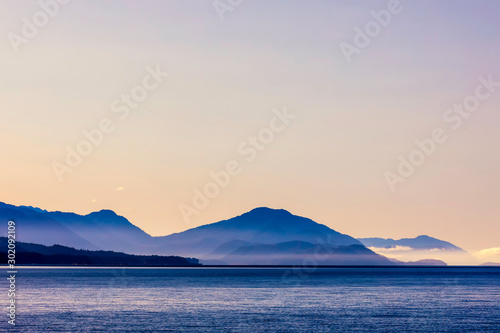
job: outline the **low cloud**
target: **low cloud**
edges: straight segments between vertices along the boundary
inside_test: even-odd
[[[484,260],[500,262],[500,247],[493,247],[495,248],[490,248],[481,250],[475,253],[475,256],[479,258]]]
[[[493,259],[486,260],[482,259],[478,260],[479,256],[474,256],[468,253],[449,251],[440,248],[428,249],[417,249],[406,246],[394,246],[396,247],[389,248],[369,247],[369,249],[379,254],[390,258],[408,262],[409,261],[416,261],[426,259],[432,259],[441,260],[451,265],[476,265],[486,261],[497,261]],[[494,249],[488,249],[489,251]],[[500,250],[500,248],[496,249]]]
[[[369,249],[377,253],[387,253],[400,252],[404,252],[413,251],[414,249],[414,248],[406,246],[401,246],[397,245],[397,246],[389,248],[369,247]]]

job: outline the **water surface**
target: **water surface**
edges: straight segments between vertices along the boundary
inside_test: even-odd
[[[178,268],[172,269],[42,268],[19,269],[17,280],[18,314],[16,330],[11,330],[4,319],[0,325],[1,331],[36,332],[260,332],[266,331],[287,332],[299,331],[318,332],[500,332],[500,268],[322,268],[309,270],[280,268]]]

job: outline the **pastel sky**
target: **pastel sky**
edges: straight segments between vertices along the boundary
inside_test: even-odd
[[[412,237],[425,233],[473,251],[500,247],[500,131],[500,86],[455,130],[442,117],[449,108],[474,94],[481,75],[500,82],[500,1],[401,1],[402,11],[347,63],[339,45],[343,42],[353,44],[355,30],[374,20],[370,12],[387,9],[389,1],[336,1],[244,0],[220,19],[211,1],[130,1],[76,0],[60,6],[58,13],[14,51],[11,33],[22,36],[23,16],[30,20],[42,9],[37,1],[3,1],[0,5],[0,202],[85,214],[105,208],[112,209],[152,235],[164,235],[239,215],[260,206],[285,209],[356,237]],[[387,171],[397,173],[399,155],[407,157],[416,147],[414,141],[429,138],[434,128],[443,128],[447,137],[415,172],[391,191],[383,175]],[[179,209],[181,204],[192,205],[195,188],[201,189],[212,180],[208,173],[222,170],[231,159],[239,162],[242,172],[187,223]],[[60,182],[53,169],[53,161],[64,163],[67,146],[75,148],[85,138],[81,131],[97,128],[103,118],[109,118],[116,128]],[[249,163],[237,150],[240,144],[269,125],[275,110],[284,108],[297,117]],[[111,108],[113,101],[142,83],[149,68],[159,67],[170,74],[123,120]]]

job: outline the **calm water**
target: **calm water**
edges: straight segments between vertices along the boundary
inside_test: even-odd
[[[17,277],[18,299],[18,324],[13,331],[6,323],[6,315],[1,315],[0,331],[31,332],[155,332],[163,331],[182,332],[262,332],[266,331],[289,332],[297,331],[318,332],[500,332],[500,268],[353,268],[319,269],[312,271],[281,269],[223,269],[219,268],[185,269],[30,269],[20,269]]]

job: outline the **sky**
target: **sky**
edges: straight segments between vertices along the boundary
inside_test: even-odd
[[[82,1],[3,1],[0,5],[0,202],[82,214],[110,208],[152,235],[165,235],[236,216],[257,207],[283,208],[355,237],[403,238],[425,234],[448,241],[467,250],[500,259],[500,174],[500,131],[500,80],[499,3],[495,1],[400,1],[398,6],[392,1],[235,1]],[[467,112],[452,108],[467,102]],[[92,143],[83,132],[94,134]]]

